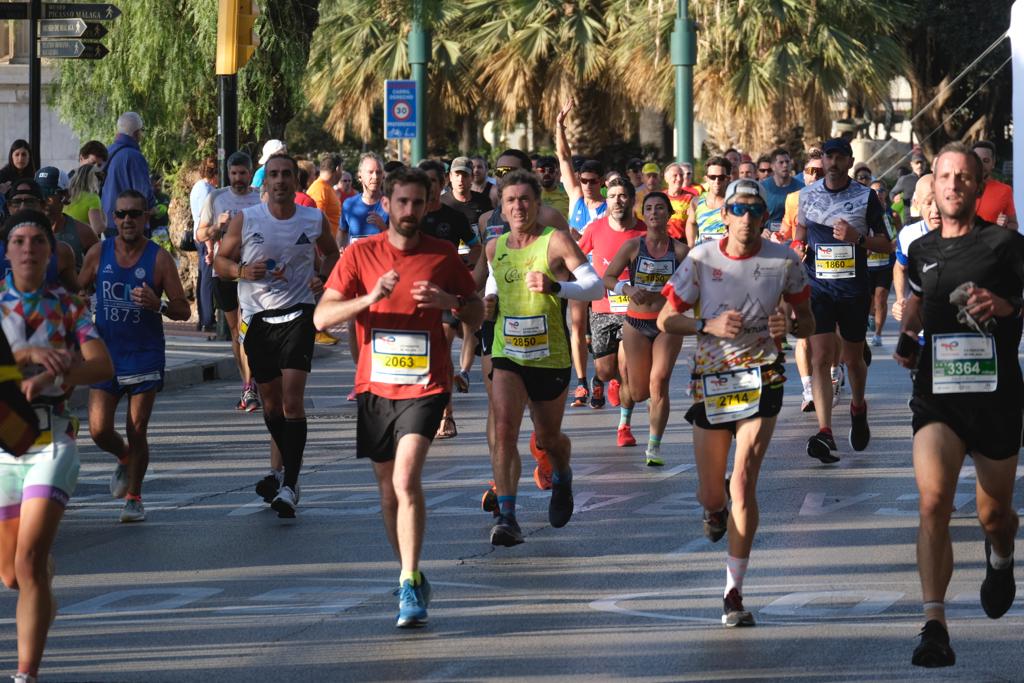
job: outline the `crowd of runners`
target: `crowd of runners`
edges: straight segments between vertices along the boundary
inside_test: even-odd
[[[980,603],[992,619],[1004,615],[1014,600],[1013,549],[1018,522],[1012,499],[1022,424],[1024,384],[1017,356],[1022,330],[1024,247],[1012,206],[986,197],[993,189],[991,145],[950,145],[891,190],[855,159],[849,139],[835,137],[802,153],[800,174],[784,148],[753,158],[731,149],[705,160],[701,179],[689,165],[632,159],[621,172],[573,155],[563,127],[570,101],[558,117],[554,158],[505,149],[490,169],[480,157],[421,161],[415,168],[363,153],[357,164],[358,191],[333,155],[320,157],[315,180],[279,140],[268,142],[258,163],[242,152],[229,157],[223,186],[200,199],[194,235],[228,326],[243,383],[237,409],[263,412],[270,466],[254,490],[282,518],[297,517],[307,428],[303,402],[315,344],[347,339],[355,367],[356,454],[373,463],[386,535],[400,563],[397,627],[425,625],[432,587],[419,567],[427,515],[421,478],[432,440],[458,437],[451,392],[480,391],[469,381],[477,356],[488,402],[486,434],[494,478],[481,484],[483,511],[494,516],[488,542],[503,547],[524,543],[516,501],[527,441],[533,485],[549,491],[548,524],[563,528],[574,515],[572,443],[561,429],[565,410],[617,408],[607,427],[608,449],[635,448],[634,406],[647,400],[648,425],[636,462],[654,468],[691,455],[661,450],[667,423],[680,417],[690,424],[705,536],[713,543],[727,537],[722,623],[729,627],[755,625],[743,602],[743,585],[759,520],[757,480],[784,398],[788,361],[794,360],[802,383],[801,409],[815,416],[807,441],[808,466],[840,461],[842,429],[852,452],[865,451],[872,437],[865,397],[873,349],[881,347],[891,287],[896,286],[891,316],[900,325],[893,356],[913,374],[913,463],[921,501],[917,555],[926,621],[911,661],[927,668],[955,663],[943,612],[953,562],[949,528],[957,477],[966,454],[973,457],[986,564]],[[171,255],[149,237],[154,208],[143,192],[118,191],[105,232],[63,214],[68,199],[53,168],[13,180],[5,194],[0,293],[6,356],[2,380],[21,378],[21,393],[33,410],[31,439],[6,439],[0,461],[0,579],[18,592],[19,680],[34,681],[54,612],[51,545],[78,476],[77,421],[65,402],[73,385],[89,385],[88,428],[93,442],[116,460],[109,488],[125,523],[145,520],[142,492],[149,456],[146,432],[164,376],[164,319],[188,321],[192,311]],[[688,394],[673,416],[668,384],[676,367],[689,374]],[[114,417],[122,397],[128,405],[123,435]]]

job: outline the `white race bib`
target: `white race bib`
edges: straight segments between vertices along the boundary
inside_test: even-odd
[[[626,313],[628,309],[629,299],[628,295],[624,294],[616,294],[609,290],[607,293],[607,297],[609,304],[610,312],[616,314]]]
[[[755,416],[759,409],[762,384],[760,367],[703,376],[704,401],[707,418],[712,425],[744,419]]]
[[[641,257],[637,262],[636,274],[634,272],[634,285],[647,291],[660,292],[673,274],[673,261],[659,260]]]
[[[373,329],[371,336],[371,382],[401,385],[427,384],[430,376],[430,340],[428,332],[387,330]]]
[[[837,279],[853,279],[856,275],[855,249],[853,245],[847,244],[817,244],[815,252],[815,266],[816,278],[820,280]]]
[[[964,334],[937,334],[932,336],[932,390],[934,394],[943,394],[977,392],[993,392],[997,389],[998,369],[993,336],[973,333]]]
[[[890,266],[890,254],[868,251],[867,263],[870,268],[882,268]]]
[[[547,319],[545,315],[519,317],[505,316],[503,327],[504,345],[503,352],[506,357],[521,360],[539,360],[550,356]]]

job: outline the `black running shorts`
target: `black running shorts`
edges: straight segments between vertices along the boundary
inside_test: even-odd
[[[926,425],[937,422],[947,425],[966,445],[967,452],[974,456],[980,455],[992,460],[1004,460],[1018,454],[1021,446],[1024,423],[1019,399],[1012,395],[1001,395],[998,391],[981,398],[979,394],[914,395],[909,404],[913,415],[912,426],[915,434]]]
[[[398,444],[402,437],[409,434],[421,435],[432,441],[439,427],[445,409],[450,399],[450,393],[436,394],[419,398],[397,400],[380,397],[369,392],[363,392],[357,396],[357,421],[356,444],[358,458],[368,458],[374,462],[382,463],[394,460]]]
[[[218,277],[214,279],[214,284],[213,291],[215,300],[218,307],[225,312],[232,312],[237,311],[239,307],[238,290],[238,284],[237,280],[226,280]]]
[[[893,267],[888,268],[868,269],[868,273],[872,292],[879,288],[887,291],[891,290],[893,282]]]
[[[567,390],[570,377],[570,368],[542,368],[523,366],[510,359],[500,357],[492,359],[492,367],[491,378],[493,383],[493,374],[496,369],[511,372],[519,376],[525,387],[529,400],[533,402],[551,401],[563,397]]]
[[[281,376],[281,369],[292,369],[310,372],[316,330],[313,323],[313,305],[303,305],[294,309],[279,311],[266,311],[253,316],[246,330],[243,343],[251,373],[257,384],[270,382]],[[293,311],[300,311],[300,315],[294,319],[283,323],[267,323],[263,318],[281,316]]]
[[[812,291],[811,305],[816,325],[814,334],[834,333],[838,325],[839,333],[843,340],[853,343],[865,341],[867,325],[867,319],[871,303],[871,296],[866,294],[860,297],[851,299],[837,299],[819,290]]]
[[[764,418],[774,418],[780,413],[783,402],[784,383],[763,385],[757,414],[747,419]],[[713,424],[708,421],[704,402],[701,401],[693,404],[684,417],[692,425],[707,430],[727,430],[735,435],[739,421],[732,421]]]

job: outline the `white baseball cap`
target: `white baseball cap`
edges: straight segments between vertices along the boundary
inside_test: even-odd
[[[264,144],[261,156],[258,163],[262,165],[268,161],[270,157],[278,153],[287,152],[286,144],[282,141],[277,139],[271,139]]]

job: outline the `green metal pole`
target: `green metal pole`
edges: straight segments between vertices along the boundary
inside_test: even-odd
[[[671,35],[671,59],[675,72],[675,111],[676,133],[676,158],[679,163],[693,163],[693,68],[696,63],[696,35],[694,25],[689,17],[687,0],[678,0],[677,14],[673,31]]]
[[[416,0],[414,8],[414,14],[408,38],[408,52],[412,78],[416,83],[416,90],[415,107],[417,119],[416,135],[413,141],[410,163],[414,165],[426,157],[427,121],[426,93],[427,83],[427,64],[429,60],[430,46],[430,35],[424,30],[422,21],[423,5],[422,0]]]

